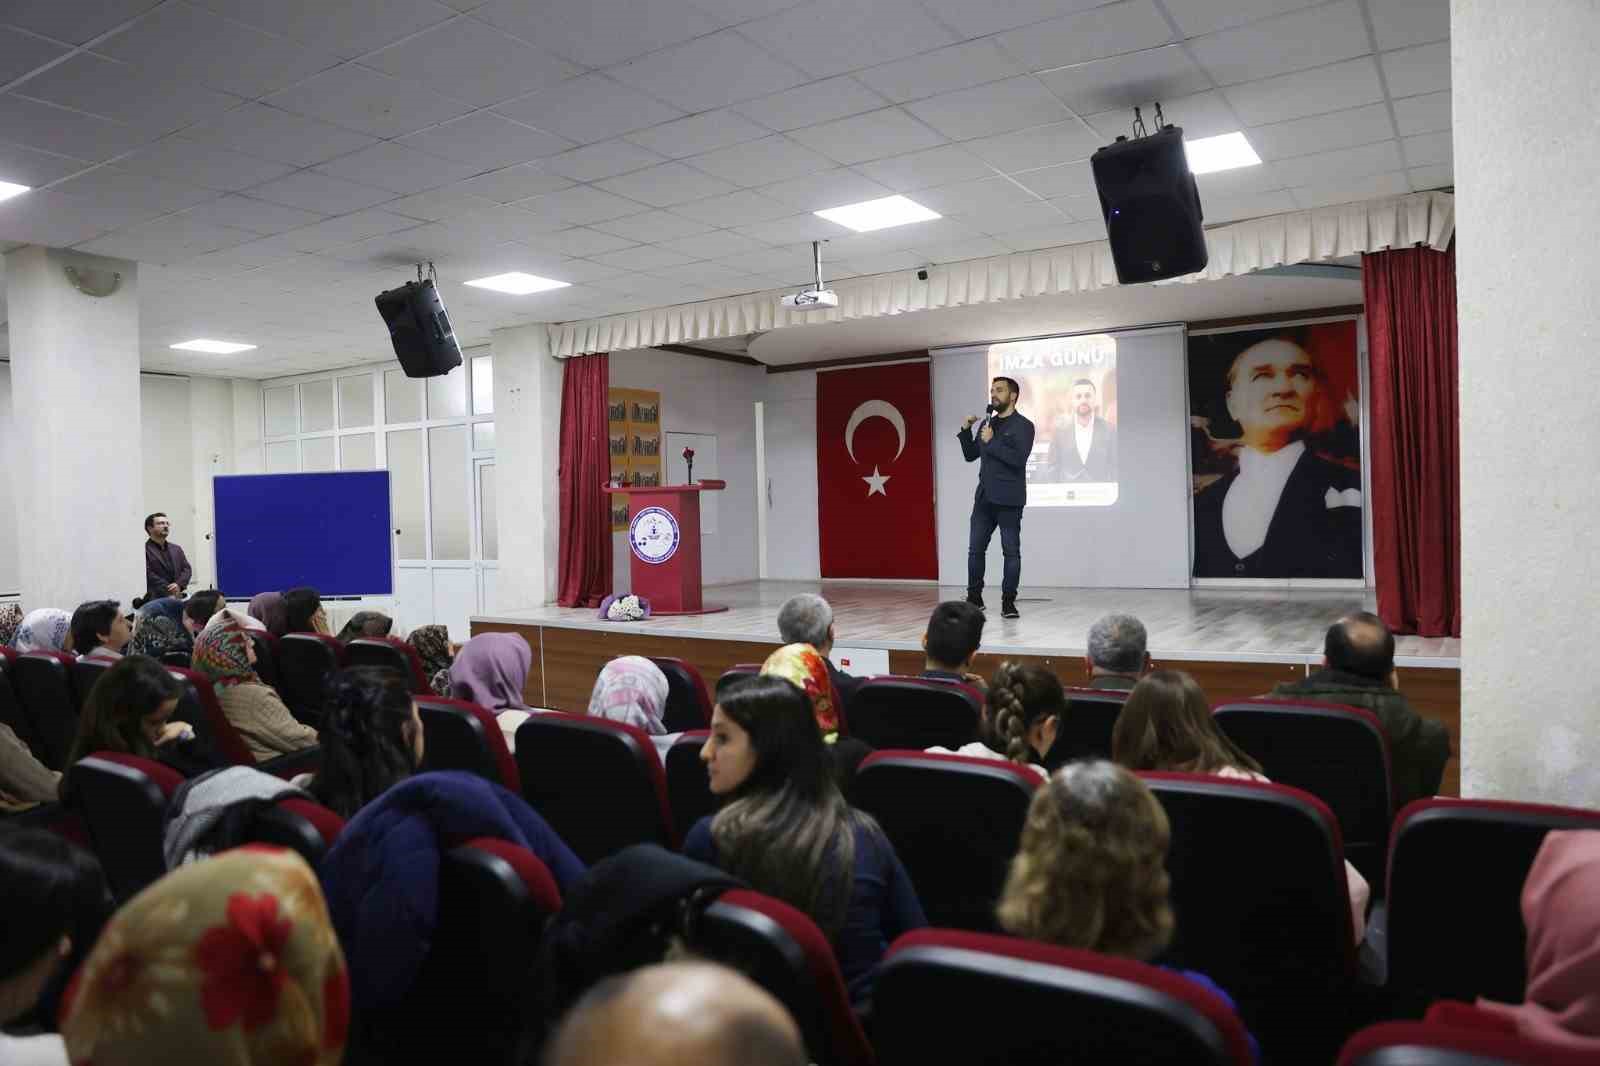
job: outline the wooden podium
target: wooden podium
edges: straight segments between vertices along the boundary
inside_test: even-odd
[[[656,487],[602,486],[607,495],[624,494],[629,497],[628,543],[630,551],[632,592],[648,600],[653,614],[669,615],[714,613],[726,610],[728,606],[702,603],[700,493],[725,489],[725,480],[702,480],[694,484]]]

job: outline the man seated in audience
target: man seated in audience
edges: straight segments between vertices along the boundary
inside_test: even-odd
[[[1449,734],[1442,724],[1419,716],[1400,692],[1394,664],[1395,637],[1382,620],[1370,612],[1357,612],[1339,620],[1326,632],[1323,668],[1302,681],[1278,684],[1269,695],[1280,698],[1317,701],[1363,708],[1375,714],[1386,730],[1389,746],[1394,809],[1437,793],[1450,751]]]
[[[223,609],[225,603],[223,594],[215,589],[206,589],[192,595],[185,604],[182,616],[183,629],[192,637],[198,635],[217,612]]]
[[[703,1066],[802,1066],[808,1061],[797,1026],[785,1009],[768,993],[738,972],[706,962],[678,962],[647,967],[602,981],[584,995],[559,1027],[546,1053],[545,1066],[666,1066],[689,1062]]]
[[[820,595],[804,593],[790,598],[781,606],[778,617],[779,633],[785,645],[800,643],[812,645],[823,658],[843,706],[839,710],[843,713],[863,680],[838,669],[830,658],[834,643],[833,611],[830,604]]]
[[[1109,614],[1098,620],[1090,629],[1085,662],[1090,674],[1089,688],[1131,691],[1143,675],[1149,672],[1153,665],[1147,650],[1147,634],[1144,626],[1135,616],[1124,614]]]
[[[962,682],[986,689],[987,681],[972,670],[972,661],[981,641],[985,618],[982,610],[964,601],[948,601],[939,604],[931,614],[922,641],[925,657],[924,669],[919,676],[923,678]]]
[[[120,604],[116,599],[84,602],[75,610],[70,623],[74,650],[84,658],[113,662],[120,659],[132,635],[132,627],[120,609]]]

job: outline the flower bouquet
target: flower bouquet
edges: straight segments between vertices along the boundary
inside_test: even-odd
[[[648,600],[632,594],[620,596],[613,594],[607,596],[602,602],[599,609],[599,617],[604,620],[621,621],[633,621],[648,618],[651,612]]]

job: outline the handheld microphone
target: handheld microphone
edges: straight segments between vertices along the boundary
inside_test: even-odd
[[[996,407],[992,402],[985,405],[985,417],[979,422],[978,432],[981,432],[983,428],[990,420],[996,409]]]

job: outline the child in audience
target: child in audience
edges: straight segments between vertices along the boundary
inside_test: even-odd
[[[183,691],[182,685],[157,661],[141,656],[129,656],[112,665],[94,684],[86,698],[78,719],[78,729],[68,760],[69,766],[98,751],[113,751],[164,762],[188,777],[215,768],[215,760],[195,741],[194,729],[187,723],[171,720]]]
[[[111,662],[120,659],[132,635],[132,627],[120,609],[120,604],[116,599],[84,602],[74,612],[70,620],[73,648],[81,657]]]
[[[1215,722],[1203,691],[1190,675],[1182,671],[1162,670],[1147,674],[1132,689],[1113,730],[1113,759],[1132,771],[1165,771],[1215,775],[1220,777],[1268,782],[1259,763],[1235,744]],[[1347,860],[1345,867],[1355,940],[1359,944],[1364,937],[1365,915],[1372,890],[1363,876]]]
[[[988,686],[986,702],[979,725],[979,739],[954,751],[941,747],[929,748],[930,752],[1009,761],[1031,769],[1042,779],[1047,776],[1041,760],[1053,744],[1067,703],[1060,681],[1053,673],[1036,666],[1006,662],[1001,664]]]
[[[176,868],[133,898],[113,917],[76,978],[60,1025],[70,1061],[106,1066],[146,1066],[151,1063],[238,1064],[242,1066],[337,1066],[342,1062],[350,1016],[348,971],[315,875],[301,857],[287,850],[257,846],[225,852],[205,861]]]
[[[1001,928],[1015,936],[1147,962],[1167,947],[1176,922],[1168,900],[1169,878],[1164,866],[1171,833],[1166,813],[1149,789],[1128,770],[1102,759],[1069,763],[1056,771],[1034,795],[996,914]],[[1232,1005],[1232,999],[1204,975],[1191,971],[1179,972]]]
[[[24,619],[24,613],[20,605],[16,603],[5,603],[0,605],[0,646],[10,647]]]
[[[847,806],[836,782],[832,763],[809,700],[800,688],[782,678],[764,675],[719,685],[710,735],[702,749],[711,791],[724,801],[717,815],[700,819],[687,834],[682,854],[717,866],[810,915],[832,943],[853,1002],[867,1000],[886,946],[902,933],[927,924],[921,905],[891,843],[871,817]]]
[[[286,633],[313,633],[327,635],[332,633],[318,591],[307,585],[286,590],[282,596]]]
[[[66,611],[54,608],[40,608],[28,613],[19,627],[12,645],[18,652],[45,651],[70,651],[72,642],[70,625],[71,617]]]
[[[587,709],[589,715],[632,726],[650,735],[660,757],[664,762],[667,751],[680,734],[668,734],[663,720],[670,684],[665,675],[653,661],[640,656],[624,656],[610,660],[598,675]]]
[[[253,641],[236,619],[221,611],[196,638],[193,656],[193,668],[211,681],[223,713],[238,732],[258,762],[318,744],[318,732],[296,720],[276,692],[262,681],[255,671],[256,653]]]
[[[388,616],[378,611],[360,611],[353,615],[337,635],[337,639],[344,643],[363,637],[377,637],[389,635],[394,621]]]
[[[447,627],[438,623],[416,627],[408,637],[408,641],[419,656],[431,688],[435,694],[446,697],[450,695],[450,668],[459,648],[450,641]]]
[[[322,761],[316,773],[296,776],[294,784],[308,790],[320,803],[347,819],[391,786],[417,772],[424,754],[424,731],[407,682],[392,671],[372,666],[342,669],[329,678],[324,705],[324,724],[320,734]]]
[[[260,623],[271,634],[276,637],[284,636],[288,631],[288,621],[283,594],[279,592],[263,592],[252,598],[247,607],[248,615]]]

